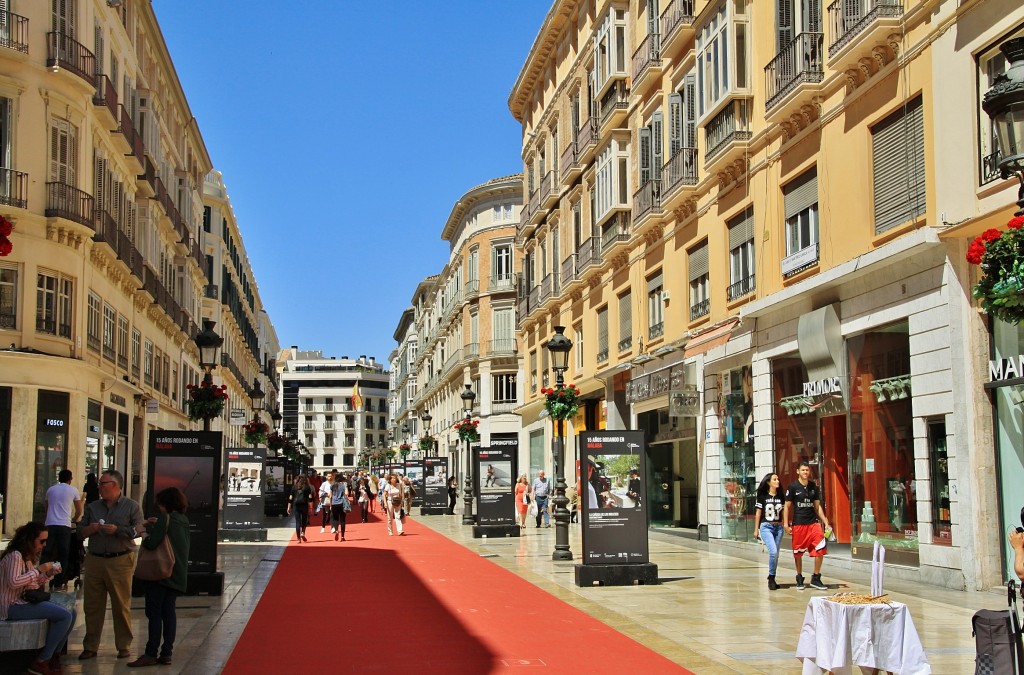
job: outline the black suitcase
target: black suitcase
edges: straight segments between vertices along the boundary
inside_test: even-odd
[[[972,618],[972,633],[976,641],[976,664],[975,675],[1024,675],[1024,647],[1016,603],[1016,583],[1011,579],[1007,585],[1009,607],[1005,610],[979,610]]]

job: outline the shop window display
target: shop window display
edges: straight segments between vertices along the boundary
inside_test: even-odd
[[[747,366],[740,369],[722,373],[720,384],[719,416],[722,424],[723,444],[721,473],[722,477],[722,527],[722,538],[740,541],[754,541],[753,523],[757,480],[755,474],[752,387],[751,367]]]
[[[878,541],[887,548],[887,561],[898,564],[918,565],[919,542],[917,505],[918,497],[915,471],[912,426],[912,398],[908,323],[901,322],[847,338],[851,388],[850,399],[850,480],[853,532],[851,552],[854,558],[870,560],[874,541]]]

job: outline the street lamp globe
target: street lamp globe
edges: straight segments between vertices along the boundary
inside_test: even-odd
[[[992,121],[998,147],[999,167],[1005,179],[1015,173],[1021,182],[1021,198],[1024,202],[1024,36],[1005,41],[999,48],[1010,65],[1005,73],[997,77],[992,87],[985,93],[982,103],[983,108]],[[1023,210],[1024,203],[1018,202]]]
[[[462,400],[463,409],[468,419],[472,411],[476,395],[472,390],[471,384],[465,384],[465,391],[460,396]]]
[[[198,348],[200,353],[200,366],[204,367],[208,371],[218,365],[218,352],[223,343],[223,338],[218,335],[213,329],[217,322],[207,319],[203,319],[203,329],[195,336],[194,341]]]
[[[265,398],[265,394],[260,385],[259,379],[257,376],[254,380],[253,387],[250,392],[250,396],[253,410],[258,414],[262,407],[263,402]]]
[[[554,326],[555,334],[547,343],[546,346],[550,354],[552,367],[559,374],[565,371],[568,366],[569,353],[573,345],[572,341],[564,335],[565,326]]]
[[[432,416],[425,410],[421,416],[421,419],[424,425],[425,430],[429,431],[429,425],[432,420]]]

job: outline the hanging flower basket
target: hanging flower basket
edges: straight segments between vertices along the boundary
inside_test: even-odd
[[[574,417],[579,409],[580,401],[579,396],[580,392],[576,385],[571,384],[556,388],[542,388],[541,393],[546,396],[545,409],[551,418],[557,420],[564,420]]]
[[[457,431],[460,440],[465,441],[474,442],[479,441],[480,438],[477,429],[480,420],[465,420],[465,419],[455,424],[453,428]]]
[[[9,220],[2,216],[0,216],[0,257],[8,256],[13,251],[13,245],[9,238],[13,230],[13,225]]]
[[[244,430],[244,438],[246,443],[250,445],[259,445],[267,443],[268,439],[268,435],[270,430],[267,424],[261,420],[253,419],[246,423]]]
[[[187,403],[189,419],[195,421],[213,419],[220,416],[223,412],[228,396],[226,392],[226,385],[217,386],[204,380],[198,385],[187,385],[189,396]]]
[[[1024,216],[1016,216],[1009,221],[1006,232],[992,228],[985,231],[969,245],[966,257],[968,262],[981,268],[982,276],[973,290],[973,296],[981,301],[981,305],[985,312],[1008,324],[1018,324],[1024,321],[1024,228]]]
[[[427,435],[420,438],[418,444],[419,450],[423,453],[429,453],[433,451],[434,445],[434,437]]]
[[[397,451],[393,448],[389,448],[383,453],[388,461],[394,460],[397,455]]]
[[[285,444],[285,437],[277,431],[272,431],[267,437],[266,444],[269,449],[275,451],[281,450]]]

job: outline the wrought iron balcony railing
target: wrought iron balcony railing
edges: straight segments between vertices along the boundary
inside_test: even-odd
[[[646,182],[633,196],[633,202],[634,220],[638,221],[651,213],[661,213],[661,179],[653,179]]]
[[[693,321],[709,314],[710,312],[710,299],[706,299],[690,306],[690,320]]]
[[[750,275],[730,285],[727,289],[727,299],[731,301],[749,294],[755,290],[755,274]]]
[[[697,148],[683,147],[677,150],[662,168],[662,180],[664,184],[663,194],[667,197],[683,186],[695,186],[698,181],[697,158]]]
[[[881,18],[896,18],[902,16],[904,10],[902,0],[835,0],[828,8],[829,20],[833,42],[829,46],[829,56],[834,55],[861,33],[874,21]]]
[[[93,229],[93,196],[65,183],[57,182],[48,182],[46,186],[47,192],[47,205],[44,213],[45,217],[58,217],[73,221]]]
[[[661,60],[661,42],[659,33],[651,33],[646,36],[632,56],[632,76],[634,84],[642,79],[643,77],[652,66],[659,65]]]
[[[27,197],[28,175],[29,174],[6,168],[0,168],[0,204],[18,208],[27,208]]]
[[[802,83],[819,83],[823,77],[823,64],[824,60],[823,47],[824,34],[819,32],[806,32],[798,35],[787,45],[778,54],[765,68],[766,80],[766,110],[770,110],[786,97],[785,96]]]
[[[46,64],[48,68],[65,68],[93,85],[95,80],[95,58],[91,51],[81,44],[64,33],[52,32],[48,34],[49,55]]]
[[[26,54],[29,54],[29,20],[25,17],[6,11],[0,11],[0,46]]]

